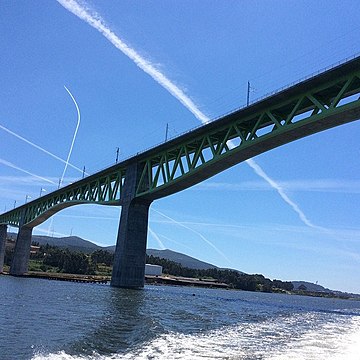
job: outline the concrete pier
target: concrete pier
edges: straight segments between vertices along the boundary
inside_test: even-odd
[[[11,265],[10,270],[10,275],[22,275],[28,271],[28,267],[30,255],[31,242],[32,236],[32,227],[21,226],[19,230],[15,246],[14,254]]]
[[[122,207],[120,222],[111,281],[111,286],[127,288],[141,288],[144,286],[145,274],[146,250],[147,239],[149,202],[142,203],[137,199]]]
[[[5,254],[5,247],[7,235],[7,225],[0,225],[0,273],[4,272],[3,271],[4,260]]]
[[[136,190],[139,179],[139,173],[137,164],[132,164],[126,171],[126,177],[122,193],[122,207],[119,227],[112,275],[111,282],[111,286],[126,288],[143,288],[145,279],[145,269],[148,221],[148,214],[151,201],[135,198]]]

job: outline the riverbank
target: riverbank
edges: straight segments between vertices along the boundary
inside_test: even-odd
[[[65,281],[85,283],[92,283],[105,284],[110,282],[111,276],[88,275],[74,274],[60,273],[40,272],[29,272],[25,274],[18,277],[38,278],[50,280]],[[3,275],[11,275],[7,272],[3,272]]]
[[[208,288],[221,289],[234,289],[226,283],[219,282],[215,280],[190,278],[177,276],[163,275],[156,276],[146,275],[145,278],[145,284],[154,285],[165,285]],[[111,276],[97,275],[70,274],[64,273],[38,272],[32,271],[20,276],[20,277],[36,278],[59,281],[65,281],[81,283],[106,284],[110,284]],[[313,297],[329,298],[360,301],[360,296],[356,296],[355,294],[337,293],[331,292],[319,292],[300,290],[285,291],[281,289],[273,289],[271,293],[280,293],[290,295],[295,295]],[[7,272],[3,272],[2,275],[11,275]]]
[[[211,280],[180,277],[168,276],[155,276],[145,275],[145,283],[155,285],[165,285],[186,286],[190,286],[212,288],[229,288],[229,285],[224,283],[218,282]],[[39,272],[35,272],[31,271],[21,276],[22,277],[34,278],[38,278],[50,280],[65,281],[77,282],[84,283],[92,283],[105,284],[110,283],[111,276],[91,275],[71,274],[63,273]],[[3,275],[9,275],[9,272],[4,272]]]
[[[213,280],[190,278],[176,276],[178,277],[172,276],[151,276],[145,275],[145,281],[147,284],[160,285],[190,286],[200,287],[213,288],[219,288],[228,289],[229,285],[225,283],[220,282]]]

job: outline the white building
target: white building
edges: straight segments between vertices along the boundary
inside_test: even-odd
[[[162,275],[162,266],[149,264],[146,264],[145,267],[145,275],[158,276]]]

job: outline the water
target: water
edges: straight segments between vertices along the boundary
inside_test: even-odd
[[[142,291],[116,289],[106,285],[86,284],[0,276],[0,360],[47,359],[236,359],[360,359],[360,301],[353,301],[234,291],[163,286],[148,286]]]

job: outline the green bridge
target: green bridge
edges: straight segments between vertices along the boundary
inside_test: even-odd
[[[360,56],[276,93],[249,106],[233,112],[216,120],[99,172],[0,215],[0,273],[3,267],[6,234],[8,225],[19,228],[10,274],[21,275],[27,272],[28,268],[32,229],[62,209],[79,204],[92,203],[122,207],[111,284],[117,287],[140,288],[144,286],[144,275],[148,222],[148,211],[152,201],[183,190],[237,164],[264,152],[303,137],[356,120],[360,118]]]

